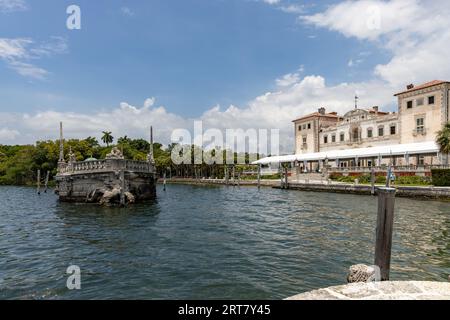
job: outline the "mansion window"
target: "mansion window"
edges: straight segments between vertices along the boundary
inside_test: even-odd
[[[371,128],[367,130],[367,136],[368,138],[372,138],[373,136],[373,131]]]
[[[344,133],[341,133],[340,136],[340,140],[342,143],[345,139],[345,137]]]
[[[301,131],[302,130],[302,126],[300,124],[298,127],[298,131]]]
[[[307,137],[303,137],[302,140],[304,145],[306,145],[307,141]]]
[[[411,100],[412,101],[407,101],[407,109],[411,109],[413,106],[413,101]]]
[[[396,126],[395,125],[391,125],[390,128],[390,133],[391,135],[395,135],[396,133]]]
[[[428,103],[429,105],[433,105],[435,102],[435,96],[431,96],[429,97],[428,98]]]
[[[311,123],[308,123],[307,128],[310,129],[311,129]]]
[[[416,121],[416,132],[419,133],[424,133],[425,128],[424,125],[424,118],[417,118]]]
[[[382,137],[383,135],[384,137],[384,127],[379,127],[378,130],[378,136]]]
[[[417,106],[421,106],[424,105],[424,99],[422,98],[420,98],[416,100],[416,104]]]
[[[307,129],[306,128],[306,124],[303,125],[303,130]]]
[[[324,144],[327,144],[328,142],[328,136],[324,136]]]
[[[336,141],[336,136],[334,135],[332,135],[332,143],[335,143]]]

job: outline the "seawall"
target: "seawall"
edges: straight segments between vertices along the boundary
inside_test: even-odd
[[[372,189],[370,185],[362,185],[338,183],[301,183],[290,182],[287,189],[311,192],[325,192],[349,194],[362,195],[371,195]],[[433,200],[450,201],[450,187],[416,186],[394,186],[397,190],[396,196],[401,197],[428,200]],[[255,180],[234,180],[230,179],[228,183],[222,179],[204,179],[182,178],[174,178],[170,179],[167,179],[167,184],[182,184],[205,185],[218,185],[241,186],[257,186],[258,182]],[[280,180],[261,180],[261,187],[266,187],[281,188]],[[159,179],[157,183],[162,183],[163,179]],[[380,186],[375,186],[375,195],[376,193],[376,189]]]
[[[370,185],[340,184],[301,183],[289,183],[288,189],[304,191],[327,192],[353,194],[366,195],[371,195],[372,189]],[[414,198],[434,200],[441,200],[450,201],[450,187],[418,186],[393,186],[397,189],[396,196],[399,197]],[[378,189],[375,186],[375,195]],[[277,185],[276,188],[280,188],[280,185]]]

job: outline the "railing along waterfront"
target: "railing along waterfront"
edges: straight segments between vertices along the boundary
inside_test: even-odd
[[[106,159],[104,160],[100,160],[68,163],[64,168],[60,168],[59,173],[62,174],[90,173],[93,172],[108,172],[121,170],[139,172],[153,172],[153,167],[150,163],[143,161],[130,160],[114,159]]]
[[[429,171],[432,169],[450,169],[450,165],[410,165],[408,166],[391,166],[392,170],[398,172],[422,172]],[[354,167],[341,167],[337,168],[335,167],[331,167],[327,168],[328,172],[369,172],[373,169],[376,171],[386,171],[388,168],[388,166],[378,166],[368,167],[356,166]]]

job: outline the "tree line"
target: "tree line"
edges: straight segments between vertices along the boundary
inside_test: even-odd
[[[49,171],[52,178],[57,174],[57,165],[59,158],[59,140],[36,141],[35,145],[0,145],[0,185],[32,185],[36,183],[37,171],[45,172]],[[150,147],[150,143],[143,139],[132,139],[126,136],[118,138],[116,145],[111,132],[104,131],[101,140],[105,145],[101,145],[95,137],[88,137],[84,139],[70,139],[64,141],[64,148],[65,160],[68,161],[68,155],[70,150],[74,153],[77,161],[83,161],[88,158],[104,159],[113,147],[117,147],[122,151],[125,158],[133,160],[146,161]],[[208,165],[204,163],[200,165],[193,165],[185,164],[177,165],[172,162],[171,153],[176,144],[171,144],[165,148],[161,143],[153,143],[153,152],[158,176],[176,177],[206,177],[223,178],[225,173],[224,165],[220,164]],[[253,166],[245,165],[240,165],[235,167],[236,173],[253,170]],[[191,145],[192,164],[195,149],[200,147]],[[214,151],[223,153],[223,159],[226,159],[226,150]],[[246,153],[245,158],[248,165],[249,157]],[[234,158],[237,159],[238,155],[233,153]]]

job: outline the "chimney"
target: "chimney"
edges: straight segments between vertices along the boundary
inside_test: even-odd
[[[323,107],[322,107],[318,109],[318,113],[322,115],[325,115],[326,109]]]
[[[373,106],[373,109],[377,114],[379,110],[379,107],[377,106]]]
[[[414,88],[414,84],[411,84],[407,85],[407,90],[410,90]]]

